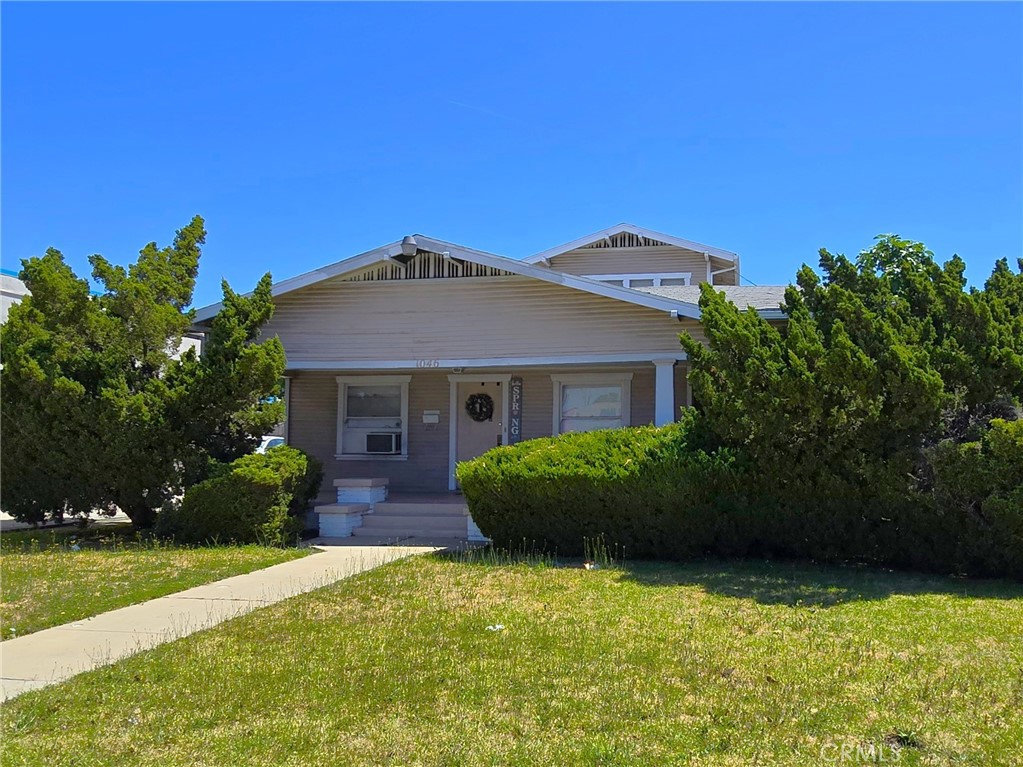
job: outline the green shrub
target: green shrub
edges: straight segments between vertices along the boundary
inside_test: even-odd
[[[457,475],[474,519],[486,535],[501,545],[521,546],[523,542],[550,547],[563,554],[582,555],[584,540],[603,536],[611,546],[621,547],[629,557],[682,557],[720,550],[744,554],[746,541],[742,533],[747,516],[734,488],[738,478],[728,452],[711,455],[689,448],[690,420],[662,428],[642,427],[567,434],[494,449],[475,459],[458,464]]]
[[[322,477],[322,468],[317,460],[294,448],[281,445],[262,454],[245,455],[231,463],[218,466],[209,478],[189,488],[179,504],[164,511],[159,517],[158,532],[162,535],[174,537],[176,541],[194,543],[212,541],[248,543],[253,542],[279,546],[292,542],[302,529],[302,516],[310,501],[316,496]]]
[[[644,427],[562,435],[495,449],[457,466],[457,474],[475,522],[499,546],[536,545],[566,555],[582,555],[585,540],[601,539],[630,557],[683,558],[707,554],[726,556],[779,556],[826,561],[853,561],[933,571],[1023,577],[1023,422],[994,421],[982,442],[963,445],[943,444],[929,452],[935,477],[935,489],[923,488],[905,470],[905,460],[880,461],[870,455],[851,455],[841,474],[816,464],[810,456],[803,464],[784,464],[720,449],[712,453],[701,448],[699,415],[690,412],[683,421],[662,428]]]

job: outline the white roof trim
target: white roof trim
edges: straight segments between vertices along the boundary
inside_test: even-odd
[[[451,257],[465,260],[521,275],[638,305],[695,319],[701,317],[698,305],[643,293],[627,288],[607,284],[585,277],[560,272],[521,261],[465,247],[417,234],[415,238],[420,249],[441,253],[448,252]],[[274,297],[335,277],[361,269],[401,253],[401,242],[397,241],[364,253],[274,284],[270,292]],[[219,302],[197,309],[195,316],[196,323],[209,320],[223,308]]]
[[[569,251],[586,246],[624,232],[653,239],[683,248],[701,253],[705,253],[717,258],[725,259],[738,263],[738,257],[735,253],[714,247],[662,233],[627,223],[619,224],[572,241],[537,253],[524,259],[528,263],[535,263],[549,259]]]

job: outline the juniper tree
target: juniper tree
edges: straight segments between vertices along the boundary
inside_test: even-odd
[[[786,323],[772,323],[751,310],[740,310],[707,284],[701,290],[702,323],[708,345],[687,334],[681,340],[690,360],[690,384],[703,412],[699,420],[706,448],[726,447],[736,452],[747,472],[746,492],[750,506],[765,510],[764,525],[788,525],[788,530],[764,532],[767,539],[807,542],[789,553],[827,556],[829,540],[837,550],[897,549],[899,530],[913,524],[924,528],[933,479],[928,450],[943,441],[980,440],[992,417],[1016,417],[1023,390],[1023,276],[1001,261],[983,289],[967,289],[962,258],[954,257],[941,266],[921,244],[886,235],[856,260],[820,251],[820,275],[805,265],[785,294]],[[847,545],[857,535],[863,544]],[[883,561],[896,555],[876,553]]]
[[[202,218],[197,216],[165,248],[149,242],[126,270],[97,255],[91,257],[92,275],[102,288],[98,295],[90,294],[89,283],[75,274],[57,249],[24,261],[21,276],[31,293],[13,308],[2,330],[2,447],[0,451],[4,510],[25,521],[121,508],[140,529],[151,526],[159,509],[189,481],[201,477],[210,460],[229,460],[251,450],[258,438],[281,419],[283,405],[272,397],[284,368],[284,350],[276,337],[259,342],[260,329],[273,313],[269,274],[263,276],[250,296],[239,296],[224,282],[224,309],[214,318],[201,356],[189,349],[177,358],[183,336],[193,323],[192,296],[206,232]]]

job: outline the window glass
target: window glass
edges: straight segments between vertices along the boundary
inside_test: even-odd
[[[605,428],[615,428],[623,425],[622,408],[622,387],[618,385],[607,386],[564,384],[561,389],[561,431],[586,431]]]
[[[664,278],[660,281],[662,286],[684,286],[688,284],[686,278]]]
[[[401,418],[401,385],[348,385],[347,390],[347,402],[346,415],[350,418]]]
[[[645,287],[654,287],[654,279],[630,279],[630,287],[634,288]]]
[[[621,280],[603,280],[606,284],[619,286],[623,286],[625,281]]]

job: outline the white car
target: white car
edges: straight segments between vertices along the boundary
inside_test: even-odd
[[[264,453],[271,448],[285,444],[285,440],[283,437],[271,435],[262,436],[261,444],[256,448],[255,452],[260,454]]]

